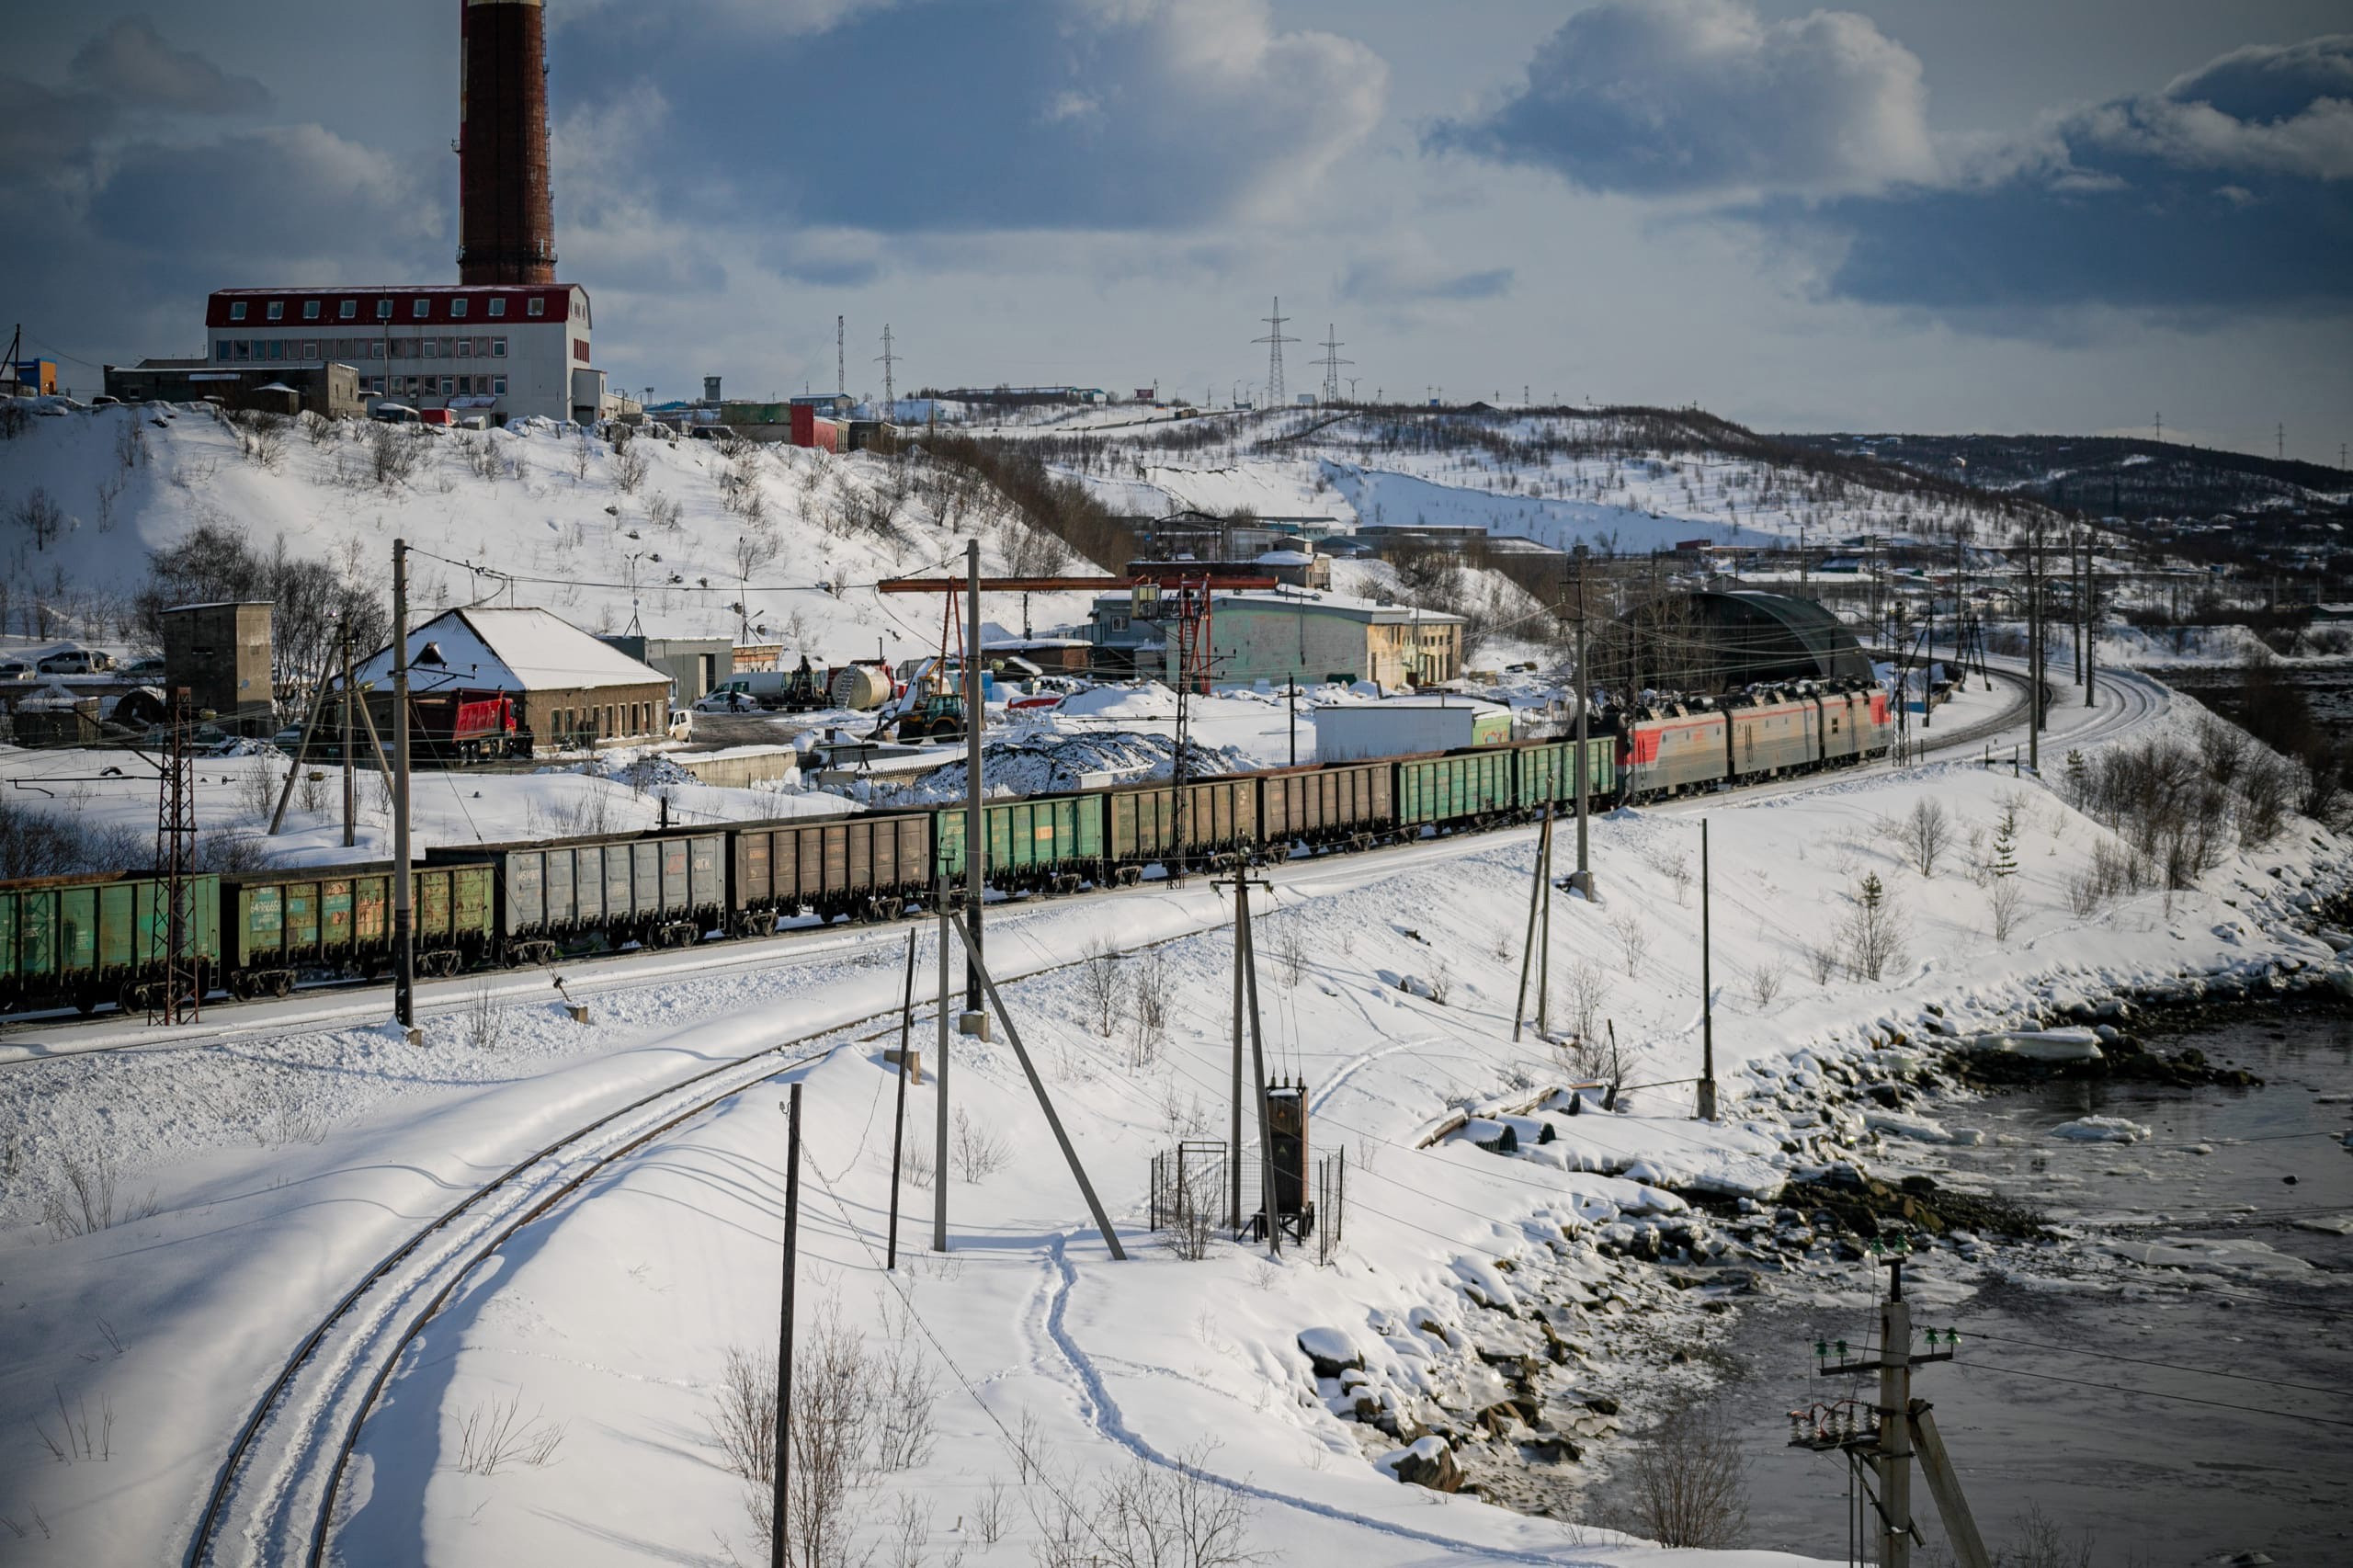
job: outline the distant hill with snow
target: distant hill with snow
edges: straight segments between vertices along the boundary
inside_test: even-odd
[[[250,430],[200,404],[80,409],[28,419],[0,448],[0,619],[16,631],[36,596],[92,639],[128,636],[129,600],[147,576],[148,552],[174,545],[208,522],[232,529],[265,557],[276,549],[331,562],[347,580],[388,590],[392,540],[403,536],[415,548],[411,604],[420,613],[472,602],[542,606],[591,631],[689,637],[748,636],[824,659],[916,655],[938,648],[942,617],[937,598],[877,594],[879,578],[962,571],[962,540],[979,534],[984,572],[1006,572],[1010,559],[1069,561],[1062,545],[1038,538],[1004,498],[969,472],[926,460],[639,436],[621,451],[607,440],[540,421],[481,433],[347,423]],[[1027,609],[1040,628],[1084,618],[1086,595],[1035,595]],[[990,615],[1017,624],[1021,607],[989,606]],[[44,507],[52,524],[37,529],[27,519]]]

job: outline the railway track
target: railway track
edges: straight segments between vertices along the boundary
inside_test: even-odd
[[[722,1062],[606,1113],[527,1155],[406,1239],[343,1294],[287,1358],[241,1426],[204,1500],[185,1559],[190,1568],[232,1562],[315,1565],[328,1561],[347,1471],[369,1415],[405,1352],[445,1304],[521,1231],[556,1210],[595,1175],[756,1084],[822,1059],[861,1027],[889,1018],[896,1009],[883,1008]],[[807,937],[792,954],[741,953],[641,965],[609,960],[574,984],[587,993],[689,972],[700,976],[825,957],[898,938],[891,929]],[[2080,744],[2114,737],[2164,710],[2168,693],[2155,681],[2124,673],[2111,678],[2120,699],[2071,725],[2054,709],[2051,744]],[[1996,671],[2022,698],[2008,710],[1935,738],[1930,755],[1960,754],[2012,727],[2025,690],[2022,673]],[[1420,858],[1411,846],[1379,853],[1389,869]],[[1290,869],[1304,881],[1338,868],[1310,860]],[[509,977],[501,989],[538,994],[539,976]],[[381,1010],[374,1000],[360,1005],[364,1017]]]
[[[892,1007],[771,1045],[677,1081],[583,1125],[527,1156],[454,1205],[389,1254],[340,1298],[288,1358],[236,1434],[205,1499],[185,1560],[190,1568],[229,1563],[318,1564],[327,1561],[343,1481],[363,1426],[404,1351],[453,1294],[521,1230],[551,1212],[601,1169],[767,1078],[820,1060],[859,1026],[895,1015]]]

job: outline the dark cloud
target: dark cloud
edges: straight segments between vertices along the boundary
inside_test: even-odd
[[[145,17],[122,17],[86,42],[71,63],[74,78],[123,106],[215,115],[246,112],[267,107],[270,96],[257,80],[225,73],[202,55],[166,44]]]
[[[1772,228],[1812,231],[1841,248],[1825,283],[1833,294],[1870,302],[1995,312],[2091,305],[2192,312],[2353,303],[2353,104],[2342,96],[2353,81],[2353,37],[2331,37],[2287,48],[2243,49],[2155,92],[2070,115],[2047,136],[1991,157],[1988,175],[1942,187],[1841,199],[1812,207],[1783,201],[1752,214]]]
[[[1372,129],[1385,97],[1386,66],[1364,46],[1326,33],[1277,31],[1261,0],[1038,0],[1016,6],[939,5],[850,13],[823,32],[764,24],[738,10],[719,11],[696,27],[678,27],[672,13],[641,8],[603,14],[598,26],[563,28],[556,40],[556,89],[578,103],[623,99],[645,79],[669,85],[670,112],[634,150],[665,175],[665,208],[699,222],[768,219],[904,233],[1040,229],[1169,229],[1276,203],[1313,180]]]
[[[1548,169],[1587,189],[1652,195],[1752,189],[1817,191],[1865,188],[1933,174],[1919,61],[1860,16],[1822,11],[1787,21],[1763,21],[1747,0],[1611,0],[1574,14],[1540,47],[1518,86],[1484,114],[1438,123],[1425,137],[1426,147]]]

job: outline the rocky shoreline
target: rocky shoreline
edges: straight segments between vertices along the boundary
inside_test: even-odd
[[[1460,1260],[1457,1312],[1421,1308],[1356,1335],[1317,1328],[1301,1335],[1324,1405],[1355,1426],[1366,1458],[1404,1483],[1474,1494],[1529,1515],[1569,1518],[1605,1467],[1593,1463],[1630,1419],[1640,1426],[1678,1401],[1699,1397],[1732,1368],[1717,1346],[1736,1308],[1802,1281],[1846,1285],[1875,1244],[1948,1250],[1972,1265],[2006,1255],[2019,1266],[2056,1242],[2038,1209],[1997,1195],[1956,1190],[1920,1172],[1881,1176],[1873,1165],[1902,1165],[1904,1146],[1975,1143],[1977,1133],[1943,1128],[1937,1115],[1982,1096],[2052,1080],[2110,1078],[2174,1085],[2260,1087],[2256,1074],[2164,1040],[2288,1006],[2335,1013],[2353,1009],[2353,971],[2336,937],[2353,902],[2308,896],[2302,910],[2339,953],[2332,965],[2283,957],[2093,996],[2054,981],[1989,1028],[1966,1028],[1941,1006],[1925,1006],[1911,1028],[1884,1020],[1838,1048],[1813,1047],[1746,1069],[1749,1082],[1727,1094],[1726,1119],[1775,1141],[1784,1178],[1771,1190],[1732,1191],[1721,1185],[1639,1185],[1629,1203],[1580,1202],[1579,1213],[1530,1226],[1529,1244],[1506,1256]],[[1460,1134],[1505,1159],[1574,1138],[1578,1125],[1561,1095],[1525,1115],[1497,1117],[1508,1138],[1474,1117]],[[1619,1174],[1649,1176],[1637,1161]]]

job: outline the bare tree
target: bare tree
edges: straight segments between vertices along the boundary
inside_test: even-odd
[[[1890,968],[1902,964],[1908,926],[1899,903],[1875,873],[1867,874],[1856,891],[1855,906],[1842,929],[1843,960],[1851,980],[1879,982]]]
[[[1620,946],[1625,971],[1630,979],[1639,979],[1646,960],[1650,941],[1650,929],[1636,912],[1630,910],[1609,919],[1610,929]]]
[[[1903,827],[1903,838],[1910,858],[1925,878],[1934,878],[1937,865],[1950,842],[1951,821],[1941,803],[1926,797],[1916,801]]]
[[[1123,1012],[1126,989],[1125,978],[1120,969],[1121,956],[1110,939],[1099,937],[1088,945],[1081,969],[1081,987],[1089,1015],[1095,1021],[1097,1033],[1108,1039],[1112,1033]]]
[[[1581,958],[1567,971],[1565,991],[1574,1037],[1580,1041],[1598,1038],[1613,982],[1604,969],[1593,960]]]
[[[1204,1466],[1214,1447],[1205,1443],[1165,1465],[1139,1457],[1089,1488],[1066,1479],[1028,1497],[1037,1528],[1031,1554],[1041,1568],[1243,1568],[1267,1559],[1249,1545],[1251,1511],[1247,1494],[1208,1473]]]
[[[1737,1543],[1747,1524],[1746,1460],[1736,1432],[1721,1412],[1688,1403],[1670,1411],[1648,1432],[1634,1455],[1628,1477],[1629,1495],[1618,1509],[1617,1527],[1674,1548],[1728,1548]]]
[[[43,487],[36,486],[19,500],[11,512],[12,521],[30,534],[37,551],[43,551],[55,540],[64,524],[64,515]]]
[[[615,483],[624,494],[635,494],[648,474],[650,461],[632,441],[617,447],[611,464],[611,470]]]

